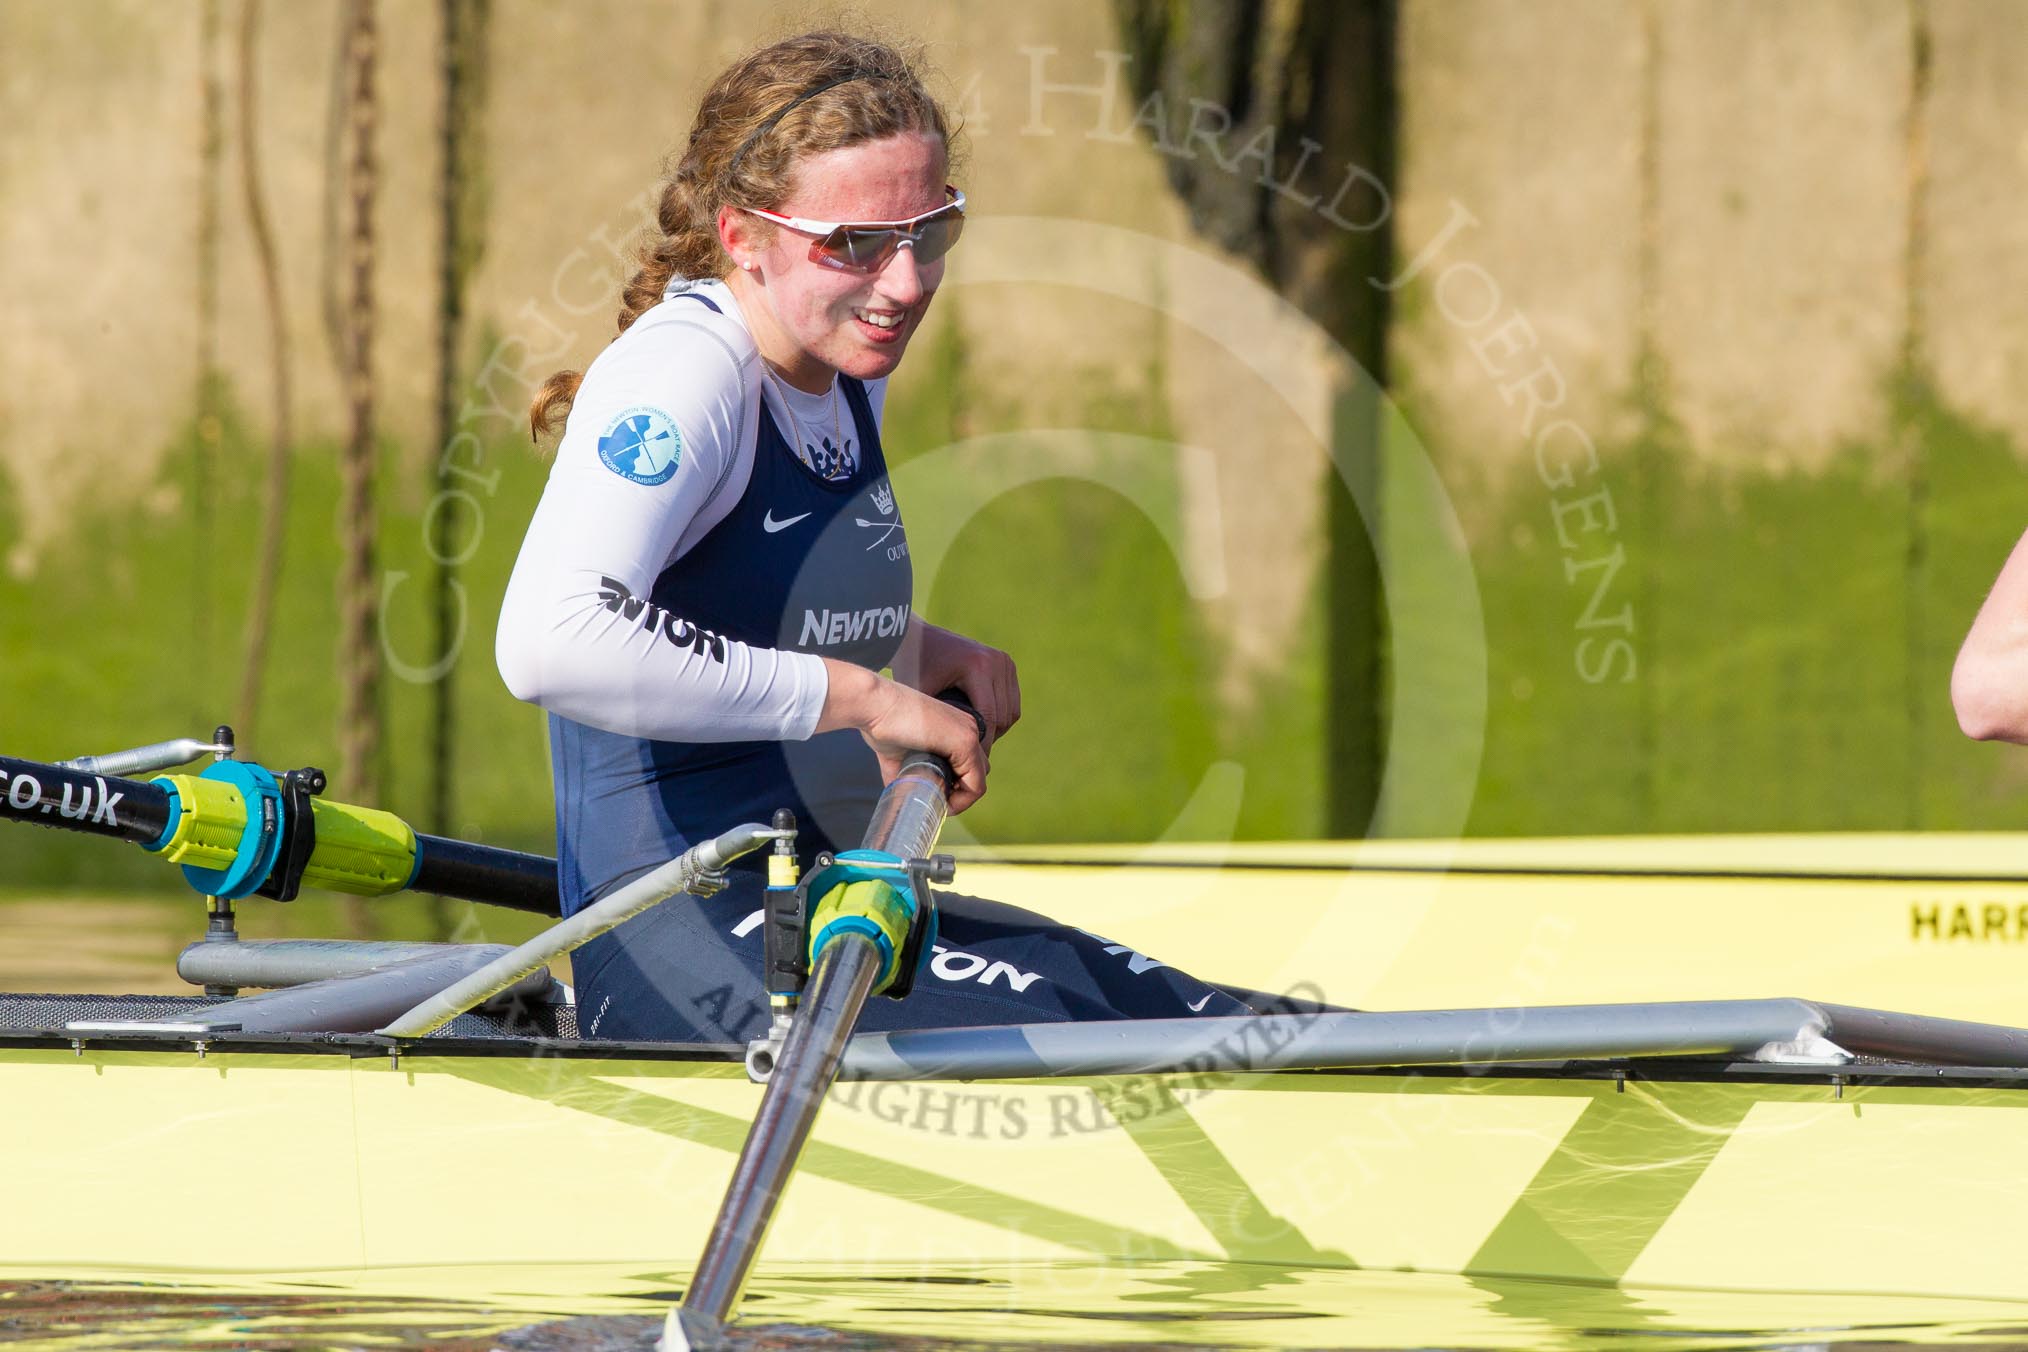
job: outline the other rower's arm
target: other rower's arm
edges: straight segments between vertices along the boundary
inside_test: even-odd
[[[2014,547],[1972,625],[1956,659],[1951,679],[1951,698],[1960,727],[1968,737],[2028,744],[2028,533]]]

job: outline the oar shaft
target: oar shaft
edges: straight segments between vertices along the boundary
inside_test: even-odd
[[[693,1281],[684,1294],[683,1308],[723,1325],[735,1305],[777,1209],[778,1202],[811,1131],[822,1100],[836,1077],[839,1062],[883,959],[870,939],[851,934],[826,948],[802,1000],[805,1014],[794,1022],[748,1136]]]
[[[9,820],[119,840],[152,848],[159,847],[175,813],[174,796],[159,783],[118,777],[60,765],[0,756],[0,821]],[[415,834],[415,872],[405,888],[553,916],[560,913],[554,860],[547,857],[441,837]],[[142,748],[136,755],[159,748]]]
[[[561,914],[555,861],[549,857],[417,833],[417,871],[407,890],[478,902],[554,917]]]
[[[947,815],[946,788],[951,774],[947,762],[931,753],[915,752],[905,758],[897,774],[878,801],[864,838],[864,848],[880,850],[903,859],[926,858],[933,850]]]
[[[693,1280],[665,1327],[664,1347],[675,1349],[714,1345],[743,1288],[824,1099],[835,1080],[843,1052],[885,959],[871,937],[847,932],[824,946],[767,1085]],[[862,846],[907,860],[928,856],[945,820],[952,769],[940,756],[916,751],[909,756],[876,805]]]
[[[0,818],[148,845],[159,839],[169,824],[171,796],[155,784],[77,770],[56,765],[0,756]]]

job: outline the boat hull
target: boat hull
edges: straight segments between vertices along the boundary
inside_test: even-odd
[[[1002,1267],[1034,1303],[1066,1297],[1053,1275],[1136,1265],[1244,1263],[1787,1293],[1881,1293],[2028,1301],[2027,1081],[2019,1072],[1862,1067],[1834,1076],[1820,1070],[1648,1064],[1409,1073],[1323,1072],[969,1084],[938,1082],[845,1084],[833,1094],[766,1248],[769,1268],[902,1272]],[[326,1042],[313,1051],[69,1048],[20,1040],[0,1046],[1,1137],[10,1225],[0,1228],[0,1268],[223,1275],[600,1263],[680,1270],[699,1250],[760,1092],[727,1062],[640,1050],[616,1060],[501,1047],[488,1054],[368,1055]]]
[[[1509,1315],[1557,1309],[1545,1345],[1567,1345],[1568,1331],[1648,1321],[1655,1329],[2028,1321],[2028,1124],[2023,1073],[1872,1065],[1826,1069],[1651,1062],[1565,1066],[840,1085],[765,1248],[755,1290],[773,1312],[829,1325],[1056,1340],[1139,1335],[1121,1311],[1200,1321],[1216,1309],[1290,1321],[1272,1341],[1378,1342],[1376,1311],[1399,1308],[1406,1342],[1524,1341]],[[411,1294],[471,1293],[488,1307],[585,1312],[684,1282],[760,1096],[734,1063],[736,1052],[445,1039],[398,1059],[362,1038],[246,1038],[70,1041],[0,1016],[0,1214],[0,1269],[13,1276],[175,1279],[235,1289],[304,1281]],[[2028,837],[1865,837],[1057,849],[960,869],[965,890],[1033,907],[1214,979],[1374,1010],[1805,996],[1823,1001],[2027,1026]],[[132,1002],[78,996],[34,1018],[155,1017]],[[1189,1323],[1190,1336],[1261,1342],[1267,1323]]]

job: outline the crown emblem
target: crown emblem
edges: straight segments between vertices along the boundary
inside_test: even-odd
[[[889,482],[884,480],[871,489],[872,500],[879,511],[884,515],[892,515],[894,508],[893,493]]]

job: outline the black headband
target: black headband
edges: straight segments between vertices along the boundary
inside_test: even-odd
[[[795,108],[819,95],[845,83],[861,80],[889,79],[887,75],[871,69],[859,68],[808,89],[798,95],[769,117],[742,145],[732,158],[725,173],[728,179],[735,173],[745,154]]]

